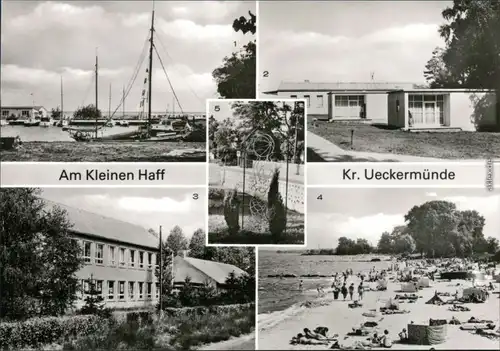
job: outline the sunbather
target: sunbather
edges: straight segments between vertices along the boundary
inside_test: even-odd
[[[328,345],[329,342],[325,340],[321,341],[320,340],[310,339],[306,338],[303,334],[300,333],[293,337],[292,338],[290,343],[296,345],[296,344],[311,345]]]
[[[311,339],[319,340],[324,341],[332,341],[337,339],[338,338],[334,336],[332,337],[328,337],[317,332],[311,330],[307,328],[304,328],[304,334],[306,338]]]

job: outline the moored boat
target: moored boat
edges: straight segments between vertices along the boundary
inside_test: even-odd
[[[49,117],[42,117],[40,120],[40,124],[38,124],[42,127],[48,127],[52,126],[53,122],[51,118]]]
[[[39,126],[41,121],[34,118],[30,118],[24,121],[24,126],[26,127]]]

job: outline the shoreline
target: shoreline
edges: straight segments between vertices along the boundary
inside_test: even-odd
[[[256,338],[255,331],[254,332],[237,337],[231,337],[230,339],[214,343],[206,344],[199,347],[198,350],[255,350],[255,336]]]
[[[389,282],[387,291],[367,291],[362,302],[364,306],[360,308],[349,308],[347,304],[352,301],[333,300],[332,294],[327,289],[325,297],[317,298],[306,306],[302,304],[293,306],[285,310],[258,315],[259,335],[258,346],[262,349],[300,349],[326,349],[331,345],[290,345],[290,339],[305,328],[313,329],[319,326],[329,327],[329,335],[339,334],[339,345],[348,345],[357,340],[362,341],[367,337],[350,337],[344,338],[353,328],[370,319],[362,316],[363,312],[380,307],[400,290],[400,283]],[[400,309],[410,310],[409,314],[382,315],[379,324],[378,331],[389,330],[391,336],[394,341],[399,340],[398,333],[412,321],[416,323],[428,322],[429,318],[450,320],[453,316],[463,322],[472,317],[483,319],[493,320],[497,330],[499,323],[500,295],[492,293],[487,301],[481,304],[465,304],[472,310],[468,312],[456,312],[448,311],[449,304],[441,306],[425,304],[433,295],[435,291],[453,293],[458,290],[472,286],[470,281],[455,281],[449,282],[434,282],[432,286],[419,291],[417,295],[422,296],[416,303],[400,303]],[[498,340],[491,340],[485,337],[465,331],[460,330],[458,325],[448,325],[446,342],[438,345],[415,345],[394,343],[393,349],[428,349],[432,347],[443,349],[493,349],[498,348]],[[498,292],[500,284],[496,283],[494,291]]]

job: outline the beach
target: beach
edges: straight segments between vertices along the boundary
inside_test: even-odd
[[[228,340],[220,342],[208,344],[200,347],[199,350],[255,350],[255,332],[250,334],[246,335],[235,338],[231,338]]]
[[[259,322],[258,345],[259,349],[328,349],[334,342],[324,345],[290,345],[290,339],[307,328],[313,330],[320,325],[329,328],[328,335],[339,334],[339,344],[347,348],[357,340],[364,341],[368,337],[352,336],[345,338],[352,329],[367,321],[377,321],[379,334],[387,329],[394,341],[399,340],[398,333],[412,321],[416,324],[428,323],[430,318],[450,320],[453,316],[463,323],[473,317],[480,319],[493,320],[497,330],[499,324],[500,299],[498,294],[500,284],[494,284],[495,289],[485,303],[468,303],[463,305],[470,308],[470,312],[453,312],[447,309],[452,305],[433,305],[425,303],[437,292],[454,294],[472,286],[472,281],[458,280],[432,282],[432,286],[418,291],[418,300],[414,303],[400,303],[400,310],[409,310],[407,314],[380,315],[375,318],[364,317],[362,313],[384,306],[390,298],[394,298],[396,294],[400,294],[401,284],[389,281],[386,291],[367,291],[362,301],[363,306],[358,308],[348,308],[350,301],[334,300],[329,285],[326,278],[319,279],[304,279],[304,295],[301,303],[297,298],[284,309],[286,297],[281,298],[281,309],[272,311],[263,312],[259,302]],[[448,324],[446,342],[436,345],[412,345],[395,343],[392,348],[399,349],[454,349],[498,349],[499,342],[470,332],[460,330],[460,325],[452,325]],[[312,287],[319,284],[324,288],[326,293],[325,297],[319,297]],[[314,256],[317,261],[335,259],[328,256]],[[356,287],[360,279],[350,277],[348,281],[348,286],[352,281]],[[374,288],[377,283],[365,283],[365,285]],[[289,280],[298,281],[294,278],[283,278],[282,283]],[[280,254],[284,257],[297,254]],[[366,261],[365,266],[370,267],[370,263]],[[265,291],[259,291],[259,296]],[[451,297],[441,297],[446,300]]]
[[[57,162],[206,162],[206,148],[205,143],[193,142],[157,142],[121,141],[89,142],[81,143],[68,141],[44,142],[31,142],[25,142],[15,150],[2,150],[1,157],[1,161]]]

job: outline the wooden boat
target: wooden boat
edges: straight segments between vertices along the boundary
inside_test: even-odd
[[[34,118],[30,118],[24,121],[24,126],[27,127],[39,126],[41,121]]]

